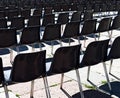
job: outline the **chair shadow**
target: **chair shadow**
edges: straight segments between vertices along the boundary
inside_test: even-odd
[[[72,39],[68,40],[70,39],[62,39],[62,42],[66,43],[73,42],[75,41]]]
[[[113,95],[114,95],[120,98],[120,82],[119,81],[115,81],[110,83],[111,84],[112,90],[110,91],[107,84],[100,86],[99,88],[104,90],[112,94]]]
[[[58,41],[52,41],[53,45],[56,45],[60,44]],[[51,45],[51,43],[52,42],[48,41],[43,42],[49,45]]]
[[[28,50],[28,47],[24,45],[17,47],[19,48],[19,52],[26,51]],[[17,48],[13,48],[13,50],[17,52]]]
[[[0,49],[0,55],[10,54],[8,53],[10,53],[9,49]]]
[[[85,90],[84,92],[83,90],[84,96],[86,98],[111,98],[111,96],[109,95],[96,90]],[[72,98],[81,98],[80,93],[79,91],[78,93],[77,93],[73,95],[72,94]]]
[[[42,48],[46,46],[44,44],[38,45],[40,44],[35,44],[34,46],[30,45],[28,46],[35,48],[40,48],[41,45],[41,49]]]

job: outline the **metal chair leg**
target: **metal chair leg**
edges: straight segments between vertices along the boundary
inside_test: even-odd
[[[35,80],[31,81],[31,89],[30,94],[30,98],[33,98],[34,86],[34,81]]]
[[[112,71],[112,67],[113,59],[110,61],[110,65],[109,74],[115,78],[119,80],[120,80],[120,78],[116,76],[113,74],[112,75],[111,69]]]
[[[6,85],[4,85],[5,94],[6,98],[9,98],[8,89]]]
[[[51,98],[51,97],[48,84],[47,77],[43,77],[44,84],[46,93],[47,98]]]
[[[106,66],[105,62],[103,62],[103,66],[104,68],[105,74],[107,81],[110,91],[112,90],[110,83],[110,81],[108,75]]]
[[[91,82],[89,78],[90,74],[90,68],[92,67],[88,66],[87,79],[88,82],[92,85],[98,90],[104,93],[109,94],[109,93],[104,90],[101,90],[98,86],[97,88],[97,84],[96,86],[92,81]]]
[[[81,98],[86,98],[84,96],[82,87],[80,77],[78,69],[74,70],[76,71],[76,74],[79,87]]]
[[[61,77],[60,89],[62,89],[63,82],[64,76],[64,72],[63,74],[62,72]]]

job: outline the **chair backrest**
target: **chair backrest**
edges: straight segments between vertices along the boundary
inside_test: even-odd
[[[52,14],[52,7],[46,7],[44,10],[44,15],[47,14]]]
[[[82,14],[84,14],[83,18],[83,22],[84,21],[88,20],[93,19],[93,11],[91,10],[87,10]]]
[[[96,32],[96,26],[97,20],[96,19],[92,19],[90,20],[86,20],[83,24],[82,30],[80,34],[80,35],[84,35],[91,34]]]
[[[19,13],[19,11],[17,10],[9,10],[8,13],[8,17],[7,15],[8,19],[10,19],[16,17],[18,17]]]
[[[27,26],[40,26],[40,16],[31,16],[28,18],[28,22]]]
[[[0,83],[1,85],[4,81],[4,77],[3,70],[2,58],[0,58]]]
[[[70,21],[81,21],[81,17],[82,13],[81,11],[78,11],[73,13]]]
[[[42,8],[38,9],[35,9],[33,12],[33,16],[39,15],[38,16],[42,17]]]
[[[97,32],[104,32],[109,30],[110,28],[111,23],[112,19],[111,17],[107,18],[103,18],[100,22],[97,29]]]
[[[13,29],[0,29],[0,48],[5,48],[13,46],[17,44],[17,38],[16,33],[16,29],[15,28]]]
[[[107,51],[108,47],[109,39],[107,40],[99,41],[91,42],[87,47],[84,55],[82,60],[80,64],[80,67],[82,67],[94,65],[105,61],[107,57]]]
[[[25,17],[23,18],[28,19],[29,15],[30,17],[31,11],[30,9],[24,9],[20,11],[21,17]]]
[[[25,25],[24,20],[26,19],[23,17],[14,17],[16,18],[12,18],[11,21],[11,28],[16,28],[18,30],[23,29]]]
[[[5,18],[5,12],[4,11],[0,11],[0,18]]]
[[[0,28],[7,28],[7,19],[3,18],[1,18],[0,21]]]
[[[13,64],[12,72],[11,73],[11,77],[12,81],[17,82],[25,82],[33,80],[41,76],[44,76],[46,72],[45,70],[46,70],[45,64],[46,52],[47,51],[39,51],[41,52],[28,53],[22,54],[18,54],[15,58]]]
[[[120,51],[119,53],[120,47],[120,36],[116,38],[115,39],[113,43],[110,51],[108,57],[108,59],[115,59],[120,58]]]
[[[46,26],[45,29],[42,40],[45,41],[49,41],[56,40],[61,38],[61,24],[50,24]]]
[[[80,49],[81,45],[75,45],[77,46],[62,47],[57,49],[54,55],[51,65],[49,72],[50,73],[57,74],[67,72],[74,69],[77,69],[79,65],[79,61]]]
[[[113,20],[112,24],[110,28],[111,29],[116,29],[120,28],[120,16],[116,16]]]
[[[80,22],[76,22],[78,21],[74,22],[76,21],[67,23],[62,37],[64,38],[68,38],[78,36],[79,34]]]
[[[69,13],[60,13],[58,16],[57,23],[64,24],[65,24],[69,22]]]
[[[40,27],[38,26],[33,26],[31,27],[27,27],[23,29],[22,34],[20,40],[20,44],[31,44],[36,42],[40,42]]]
[[[43,18],[42,26],[45,26],[49,24],[54,24],[55,22],[55,14],[46,14],[48,15],[44,15]]]

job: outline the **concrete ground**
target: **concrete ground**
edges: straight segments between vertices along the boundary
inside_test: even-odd
[[[19,83],[11,85],[8,86],[10,97],[11,98],[30,98],[30,82],[26,82],[28,83]],[[68,98],[60,89],[60,83],[61,75],[55,75],[47,77],[50,90],[51,96],[51,98]],[[64,79],[64,83],[63,87],[71,96],[76,93],[79,92],[78,83],[77,85],[76,75],[74,71],[73,71],[66,73]],[[91,81],[93,81],[97,86],[101,86],[105,84],[106,82],[106,78],[103,69],[102,63],[92,67],[91,72]],[[37,79],[35,80],[34,93],[34,98],[46,98],[46,95],[43,82],[43,79]],[[81,79],[83,90],[92,89],[90,88],[94,89],[94,87],[90,85],[87,81],[87,68],[88,67],[79,69],[79,71]],[[114,63],[112,64],[116,65],[113,67],[113,73],[118,74],[116,75],[120,76],[120,72],[119,70],[120,68],[119,63],[120,65],[120,60],[118,59],[119,60],[114,60]],[[5,54],[7,55],[0,55],[3,59],[3,63],[5,67],[6,66],[10,64],[9,61],[9,54]],[[120,31],[116,30],[114,30],[112,37],[112,41],[118,36],[120,36]],[[108,33],[106,32],[101,34],[101,40],[108,38]],[[3,88],[0,88],[0,98],[5,98],[4,93],[4,92]],[[47,50],[47,55],[48,57],[51,56],[50,53],[51,50],[48,49],[52,49],[48,46],[46,46]],[[92,38],[88,38],[90,39],[86,41],[86,46],[91,42],[95,40]],[[109,75],[111,83],[112,82],[117,81],[116,79],[110,76]],[[106,62],[107,70],[109,70],[109,66],[110,62]],[[71,44],[78,44],[77,40]],[[60,46],[56,45],[54,51]],[[120,91],[120,86],[118,86],[117,91]],[[117,96],[119,98],[120,98],[119,93],[118,95],[114,95]],[[84,50],[85,49],[82,45],[82,49]],[[63,45],[69,45],[67,44],[63,43],[65,44]],[[83,44],[83,41],[80,42]],[[15,55],[17,54],[15,53],[14,53]],[[115,96],[114,98],[116,98]]]

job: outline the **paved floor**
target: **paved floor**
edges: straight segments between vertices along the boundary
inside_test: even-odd
[[[8,86],[9,92],[11,97],[9,98],[29,98],[30,94],[30,82],[26,82],[28,83],[20,83]],[[48,83],[50,88],[51,98],[68,98],[60,89],[60,81],[61,75],[55,75],[53,76],[49,76],[48,79]],[[63,88],[71,95],[75,94],[75,93],[79,92],[78,85],[76,79],[76,75],[74,71],[72,71],[67,73],[66,72],[64,79],[64,83]],[[91,79],[97,86],[101,86],[105,84],[106,83],[106,79],[104,74],[103,69],[102,63],[92,67],[91,75]],[[34,98],[46,98],[45,89],[44,90],[43,80],[41,79],[36,79],[35,81],[34,94]],[[79,69],[79,71],[82,83],[83,90],[90,89],[94,89],[94,87],[89,84],[86,79],[87,73],[87,68],[88,67]],[[119,58],[118,60],[115,60],[114,63],[115,66],[114,67],[113,72],[119,76],[120,76],[120,71],[119,73],[120,68],[119,66],[120,62]],[[3,59],[4,66],[9,64],[9,54],[5,55],[1,55],[1,56]],[[120,35],[120,31],[115,30],[112,36],[113,36],[112,40],[113,40],[118,36]],[[0,98],[5,98],[4,93],[4,92],[3,88],[0,88]],[[101,35],[101,40],[108,38],[108,33],[104,33],[102,34]],[[86,47],[91,41],[95,41],[94,40],[93,38],[89,38],[89,40],[87,40]],[[110,81],[113,82],[117,81],[116,79],[110,76]],[[108,69],[109,69],[109,65],[110,61],[106,62],[107,68]],[[48,50],[47,52],[47,56],[52,56],[50,55],[49,55],[51,50]],[[120,91],[120,86],[118,86],[117,89],[117,91]],[[54,51],[58,48],[58,45],[56,45]],[[120,95],[118,93],[114,95],[116,95],[120,98]],[[72,44],[77,44],[77,39],[76,41]],[[46,46],[47,49],[50,49],[48,48],[50,47]],[[83,46],[81,47],[84,49],[86,49]],[[69,44],[65,44],[63,45],[67,45]],[[80,42],[83,43],[83,41]],[[119,81],[118,83],[120,84]],[[16,56],[16,53],[15,54]]]

